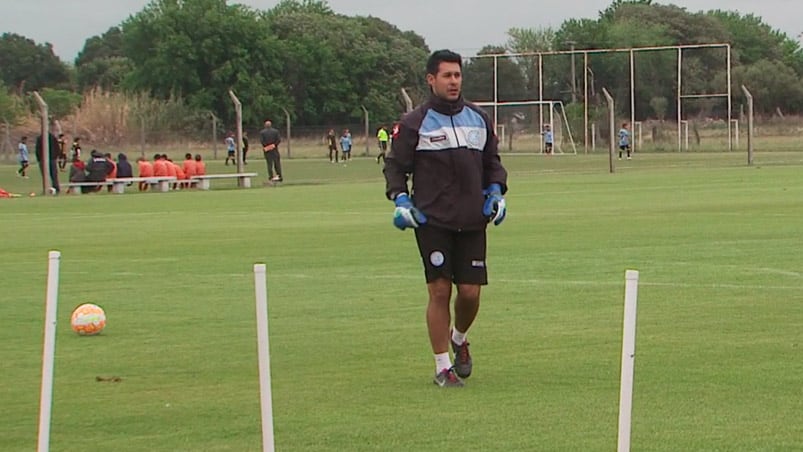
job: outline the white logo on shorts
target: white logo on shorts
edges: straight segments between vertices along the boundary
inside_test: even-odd
[[[438,267],[442,266],[444,264],[445,258],[442,252],[438,251],[433,251],[430,255],[430,261],[433,266]]]
[[[472,267],[479,268],[484,268],[485,266],[485,261],[483,260],[472,260]]]

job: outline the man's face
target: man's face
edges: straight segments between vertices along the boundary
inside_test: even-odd
[[[441,62],[439,66],[437,75],[427,74],[427,81],[435,95],[448,101],[455,101],[460,97],[462,86],[462,74],[460,64],[449,62]]]

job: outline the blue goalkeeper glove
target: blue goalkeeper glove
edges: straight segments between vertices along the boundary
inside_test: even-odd
[[[425,224],[427,220],[426,216],[418,209],[413,204],[407,193],[400,193],[395,199],[396,208],[394,212],[393,225],[402,230],[409,228],[416,228],[421,224]]]
[[[483,215],[487,217],[489,222],[493,222],[497,227],[504,220],[506,213],[506,204],[501,192],[501,185],[494,183],[482,192],[486,197],[483,207]]]

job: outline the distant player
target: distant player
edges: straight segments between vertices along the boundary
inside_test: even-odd
[[[379,148],[379,154],[377,157],[377,164],[379,164],[381,158],[384,163],[386,154],[388,149],[389,135],[387,130],[385,126],[381,126],[377,131],[377,137]]]
[[[546,155],[550,155],[553,153],[554,137],[553,132],[549,124],[545,124],[543,129],[542,134],[544,138],[544,152]]]
[[[337,163],[339,160],[338,154],[337,139],[334,129],[330,129],[327,134],[327,139],[329,154],[330,163]]]
[[[629,125],[628,123],[623,123],[621,128],[618,134],[619,140],[619,159],[623,158],[622,157],[622,151],[626,151],[627,160],[631,160],[631,140],[630,133],[628,129]]]
[[[75,137],[72,144],[70,152],[71,160],[81,160],[81,141],[80,137]],[[65,159],[66,164],[66,154],[62,154]]]
[[[243,164],[247,166],[247,154],[249,150],[249,143],[248,139],[247,134],[246,132],[243,132],[242,139],[242,156]]]
[[[340,138],[340,143],[342,151],[342,160],[345,162],[350,159],[351,151],[353,143],[351,133],[350,135],[349,129],[345,129],[342,136]]]
[[[29,166],[29,151],[27,145],[27,136],[23,136],[20,140],[18,147],[18,157],[20,168],[18,171],[18,175],[22,177],[27,179],[28,177],[26,173]]]
[[[58,167],[61,171],[65,170],[67,160],[66,147],[66,142],[64,134],[58,134],[58,155],[57,159]]]
[[[227,147],[227,157],[225,161],[226,167],[231,158],[232,164],[236,164],[235,156],[236,152],[236,146],[234,136],[230,131],[225,139],[225,143]]]

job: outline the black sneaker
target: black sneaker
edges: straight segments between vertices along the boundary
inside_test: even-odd
[[[453,368],[458,376],[462,378],[467,378],[471,375],[472,369],[472,359],[469,350],[469,343],[465,340],[461,346],[452,341],[451,342],[454,353],[454,364]]]
[[[433,383],[441,387],[463,387],[464,383],[455,373],[454,367],[448,369],[444,369],[440,372],[434,376]]]

